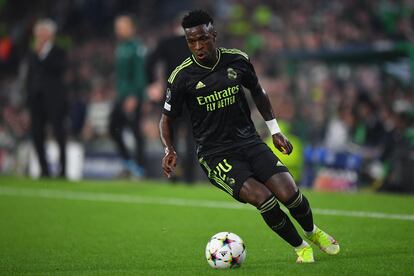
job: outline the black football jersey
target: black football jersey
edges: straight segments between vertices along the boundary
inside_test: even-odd
[[[175,117],[180,115],[184,104],[186,105],[190,114],[194,137],[197,144],[197,153],[203,155],[209,155],[246,145],[261,142],[253,123],[243,87],[250,89],[256,87],[258,79],[246,53],[236,49],[217,48],[218,62],[212,67],[208,67],[201,64],[192,56],[188,58],[172,72],[168,80],[166,96],[163,111],[166,116]]]

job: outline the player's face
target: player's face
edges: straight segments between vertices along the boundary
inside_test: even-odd
[[[187,41],[188,46],[190,50],[194,56],[200,63],[208,65],[214,64],[217,58],[216,55],[216,47],[215,42],[216,34],[211,24],[208,25],[204,24],[194,27],[185,29],[185,33]]]

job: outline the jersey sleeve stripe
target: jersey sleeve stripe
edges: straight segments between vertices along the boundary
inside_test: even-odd
[[[168,79],[168,82],[171,83],[173,82],[177,74],[184,68],[192,64],[193,61],[192,61],[190,57],[183,62],[183,63],[176,67],[177,68],[173,71]]]
[[[190,63],[191,59],[189,58],[186,59],[186,60],[174,69],[172,73],[171,72],[169,79],[168,78],[169,83],[171,78],[172,80],[178,72],[182,69],[182,67]]]
[[[224,53],[233,54],[237,54],[241,55],[248,60],[249,60],[249,59],[248,55],[244,52],[238,49],[234,48],[230,49],[224,48],[220,48],[223,54]]]

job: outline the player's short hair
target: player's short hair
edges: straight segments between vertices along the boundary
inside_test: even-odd
[[[45,19],[41,19],[36,22],[34,28],[35,30],[40,27],[44,27],[47,28],[52,35],[55,35],[57,31],[57,25],[53,20],[48,18],[43,18]]]
[[[214,22],[212,18],[206,11],[200,10],[193,10],[195,11],[191,11],[183,17],[182,22],[181,24],[184,29],[193,27],[205,24],[209,24],[209,23],[213,24]]]

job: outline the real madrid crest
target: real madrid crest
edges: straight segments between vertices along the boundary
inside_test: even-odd
[[[233,68],[229,68],[227,69],[228,77],[230,80],[235,80],[237,77],[237,73]]]

